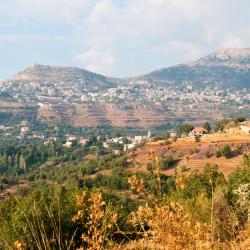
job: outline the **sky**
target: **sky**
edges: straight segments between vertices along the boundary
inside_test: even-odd
[[[47,65],[70,66],[78,67],[109,76],[122,77],[139,75],[172,65],[197,59],[202,56],[220,49],[250,47],[250,1],[246,0],[0,0],[0,79],[5,79],[35,63]]]

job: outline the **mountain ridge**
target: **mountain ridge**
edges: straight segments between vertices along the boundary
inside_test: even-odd
[[[148,74],[132,78],[112,78],[74,67],[68,67],[36,65],[30,66],[5,82],[0,83],[0,100],[12,102],[11,104],[23,103],[22,108],[17,108],[11,112],[22,114],[23,110],[28,110],[25,105],[30,104],[35,107],[34,116],[39,120],[54,124],[66,123],[78,127],[89,127],[103,125],[126,127],[139,127],[146,128],[175,126],[181,122],[193,121],[201,124],[206,121],[226,118],[230,114],[249,117],[250,100],[250,49],[240,49],[235,50],[226,50],[213,53],[192,62],[169,67],[154,71]],[[10,112],[9,103],[2,111]]]
[[[224,76],[226,82],[231,77],[235,81],[229,80],[232,86],[240,83],[241,79],[235,80],[235,78],[243,78],[244,82],[246,77],[250,79],[250,48],[243,48],[241,49],[231,49],[219,50],[193,61],[162,68],[149,73],[133,77],[127,77],[119,78],[106,76],[77,67],[53,66],[36,64],[29,66],[12,77],[3,81],[36,81],[40,82],[49,81],[58,83],[62,81],[74,81],[88,85],[90,84],[94,84],[98,87],[105,88],[118,84],[144,80],[145,82],[153,81],[151,82],[164,81],[162,82],[174,81],[178,82],[187,81],[222,81]],[[247,86],[249,89],[250,85],[248,82]],[[198,79],[194,79],[196,76]]]
[[[179,83],[180,84],[184,82],[189,81],[193,83],[195,87],[202,87],[209,82],[211,84],[215,84],[223,88],[227,87],[236,88],[238,87],[243,88],[245,87],[250,88],[250,48],[243,49],[231,49],[221,50],[207,55],[197,60],[191,62],[179,64],[158,70],[150,72],[150,73],[139,77],[139,79],[143,79],[148,81],[155,82],[159,81],[163,84],[169,82]]]

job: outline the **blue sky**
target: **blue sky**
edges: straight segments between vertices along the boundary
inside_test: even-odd
[[[250,2],[246,0],[211,0],[207,1],[195,0],[7,0],[1,0],[0,9],[0,79],[4,79],[34,63],[49,65],[76,66],[110,76],[134,76],[171,65],[196,59],[201,56],[219,49],[249,47],[250,39]]]

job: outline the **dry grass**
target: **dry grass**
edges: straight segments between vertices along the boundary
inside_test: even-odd
[[[159,158],[151,151],[149,158],[154,164],[153,172],[157,179],[158,183],[157,187],[158,191],[157,195],[153,195],[146,188],[142,179],[138,179],[134,176],[130,177],[128,181],[132,191],[142,198],[143,204],[130,214],[128,221],[144,238],[118,245],[110,239],[119,214],[113,211],[111,206],[103,201],[101,193],[97,191],[89,194],[84,192],[76,197],[76,202],[78,207],[78,211],[72,219],[73,223],[77,224],[81,233],[82,245],[78,250],[88,249],[93,250],[111,249],[116,250],[152,250],[154,249],[175,250],[245,250],[250,249],[250,223],[249,218],[245,225],[241,225],[225,196],[223,190],[214,190],[213,171],[207,172],[211,187],[212,193],[211,202],[207,203],[211,219],[208,223],[201,222],[195,219],[193,215],[185,210],[179,203],[163,199],[163,195],[161,189]],[[50,240],[46,235],[43,222],[34,211],[33,219],[32,223],[27,220],[27,224],[32,231],[33,237],[37,245],[37,249],[51,249]],[[177,191],[187,189],[187,179],[192,173],[182,173],[176,177],[176,185]],[[248,186],[242,186],[237,192],[242,198],[241,206],[244,206],[249,213],[249,199],[244,197],[249,194]],[[55,234],[55,241],[61,250],[60,224],[57,228],[57,223],[53,215],[48,211],[51,219]],[[27,247],[28,243],[17,241],[14,244],[16,250],[32,249]],[[38,227],[34,227],[37,223]]]
[[[234,223],[234,218],[229,218],[227,225],[229,227],[223,229],[228,231],[228,238],[220,239],[214,237],[215,231],[213,228],[219,224],[219,228],[225,224],[226,217],[223,217],[218,221],[216,221],[219,217],[215,214],[223,210],[224,214],[229,214],[228,207],[221,201],[222,197],[217,196],[217,197],[212,204],[211,211],[211,224],[201,223],[194,220],[191,214],[188,214],[179,204],[174,202],[162,204],[154,199],[144,187],[143,181],[135,179],[137,177],[133,177],[129,180],[133,190],[137,191],[140,195],[144,196],[145,204],[139,207],[137,211],[131,213],[130,218],[130,222],[134,227],[139,227],[144,234],[144,239],[132,242],[124,246],[120,246],[119,249],[126,250],[139,249],[143,250],[150,249],[154,249],[179,250],[183,249],[188,250],[212,250],[210,249],[222,250],[226,249],[233,250],[241,250],[250,249],[250,236],[249,225],[245,230],[232,233],[232,227]],[[177,180],[177,188],[185,189],[185,176],[181,175]],[[221,209],[217,209],[219,205]],[[145,229],[149,227],[149,231]]]
[[[243,154],[250,150],[250,135],[239,133],[240,134],[228,133],[218,133],[214,134],[205,135],[201,138],[201,142],[197,143],[193,137],[180,138],[175,142],[168,144],[163,145],[163,141],[155,142],[151,142],[146,145],[142,148],[138,149],[130,160],[131,164],[129,169],[132,173],[141,172],[147,172],[147,163],[151,162],[150,152],[154,151],[158,157],[169,155],[171,155],[176,159],[180,160],[176,166],[162,172],[168,175],[174,175],[182,166],[186,166],[188,168],[192,171],[201,171],[206,163],[214,163],[218,165],[220,170],[226,177],[235,169],[239,166],[242,160]],[[240,148],[239,154],[231,158],[227,159],[223,157],[217,159],[214,154],[218,150],[222,147],[228,144],[234,150],[236,151]],[[208,151],[212,153],[212,157],[207,158],[205,154]],[[192,153],[190,152],[195,149],[199,149],[200,153]]]

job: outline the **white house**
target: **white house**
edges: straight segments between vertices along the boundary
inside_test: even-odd
[[[126,151],[132,149],[136,147],[136,144],[132,143],[130,144],[128,144],[124,145],[124,151]]]
[[[245,121],[247,122],[242,122],[240,126],[241,130],[246,133],[250,133],[250,121]]]
[[[21,133],[25,133],[29,131],[29,127],[28,127],[24,126],[26,127],[21,127],[20,130]]]

